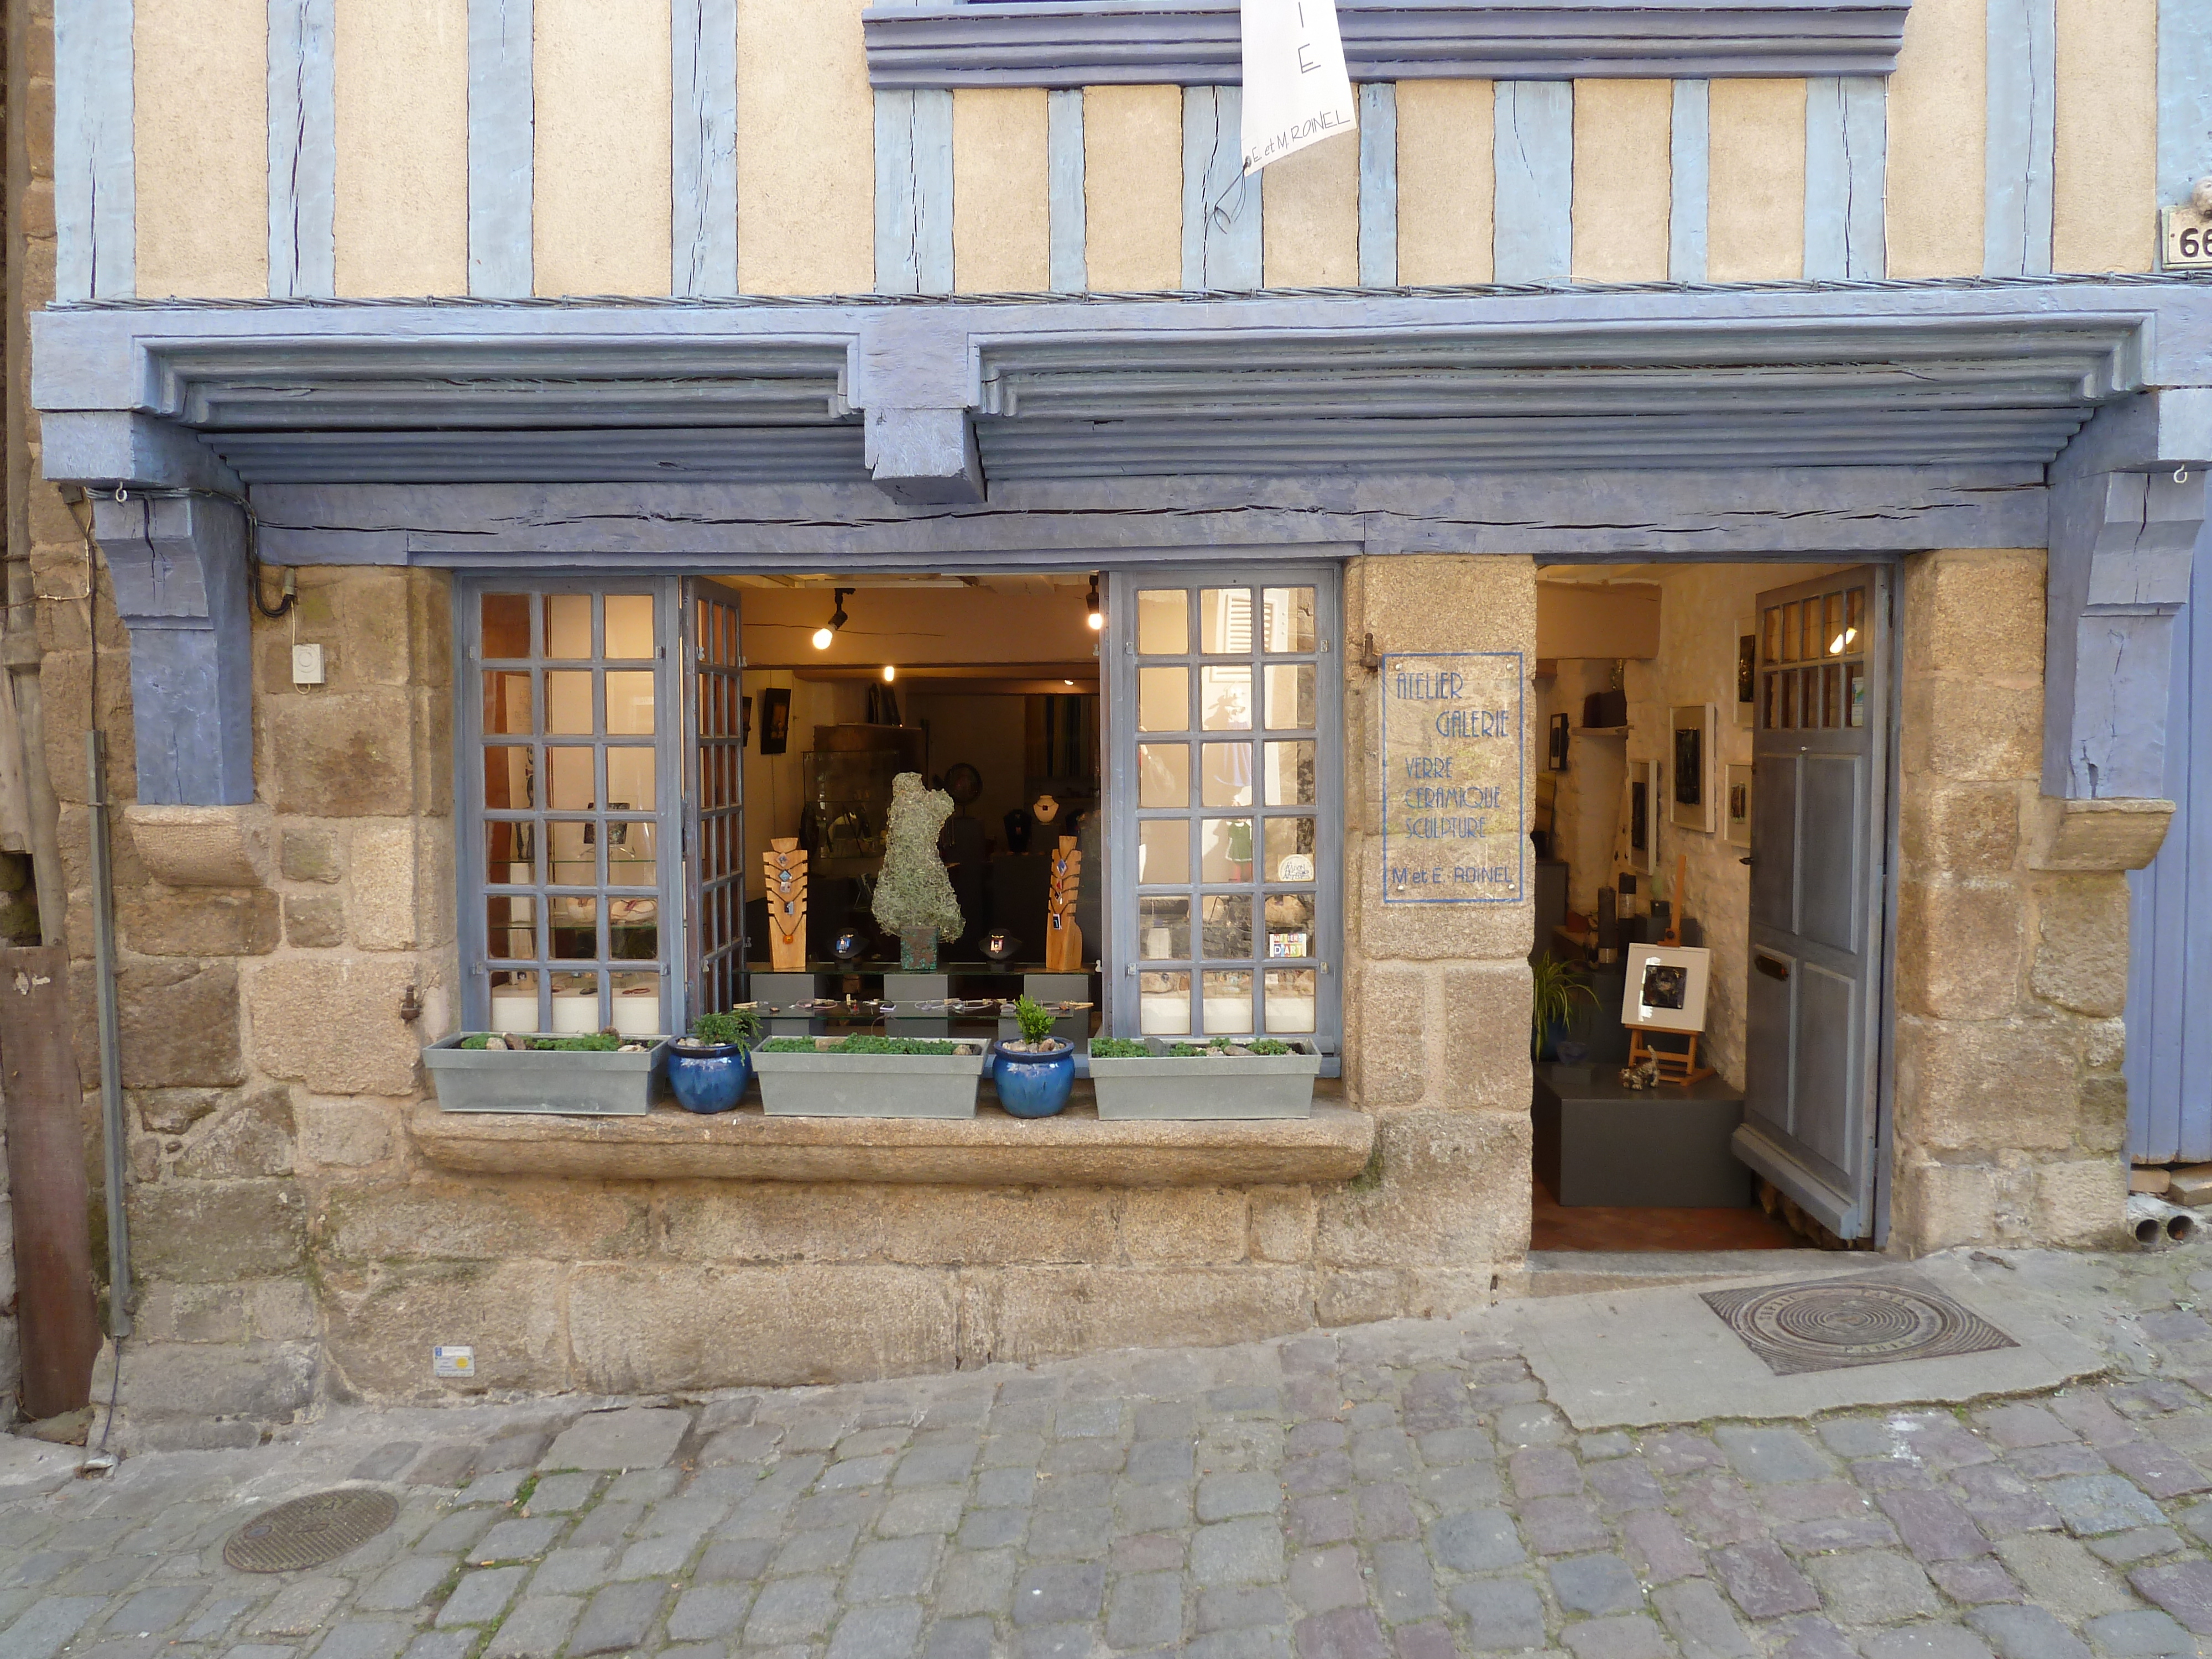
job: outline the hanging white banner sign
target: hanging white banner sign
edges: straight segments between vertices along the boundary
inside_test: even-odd
[[[1241,0],[1243,68],[1241,139],[1243,172],[1248,175],[1316,142],[1356,128],[1356,109],[1342,48],[1334,0]]]

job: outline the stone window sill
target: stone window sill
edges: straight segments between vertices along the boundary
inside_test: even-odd
[[[1375,1143],[1375,1119],[1341,1104],[1340,1085],[1322,1079],[1310,1117],[1288,1120],[1101,1121],[1087,1100],[1047,1121],[1020,1121],[988,1104],[970,1120],[767,1117],[752,1100],[730,1114],[701,1117],[666,1105],[641,1116],[591,1117],[523,1114],[450,1114],[425,1101],[411,1115],[410,1133],[425,1158],[438,1168],[462,1173],[605,1179],[1124,1187],[1279,1185],[1350,1180],[1367,1165]]]

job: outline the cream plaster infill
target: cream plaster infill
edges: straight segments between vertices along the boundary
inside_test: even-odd
[[[1088,1106],[1076,1105],[1051,1120],[1024,1121],[994,1113],[964,1120],[770,1117],[752,1108],[708,1117],[665,1107],[639,1116],[586,1117],[445,1112],[426,1101],[409,1115],[408,1133],[426,1161],[441,1169],[472,1174],[618,1180],[727,1180],[750,1182],[842,1182],[981,1186],[1137,1187],[1286,1185],[1349,1180],[1364,1170],[1375,1148],[1376,1119],[1339,1105],[1319,1105],[1304,1119],[1214,1121],[1100,1121]]]

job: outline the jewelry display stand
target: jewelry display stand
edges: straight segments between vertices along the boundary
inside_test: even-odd
[[[806,967],[806,927],[809,854],[794,838],[775,839],[763,856],[770,921],[769,940],[772,966],[778,972],[804,972]]]
[[[1048,921],[1045,948],[1045,968],[1049,973],[1080,972],[1083,963],[1081,933],[1074,915],[1079,893],[1082,855],[1076,837],[1060,836],[1053,858],[1048,901]]]

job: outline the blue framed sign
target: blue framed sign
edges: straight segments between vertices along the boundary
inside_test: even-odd
[[[1383,894],[1384,904],[1507,903],[1523,900],[1528,845],[1525,831],[1525,657],[1521,652],[1386,653],[1380,672],[1382,710],[1382,761],[1384,776]]]

